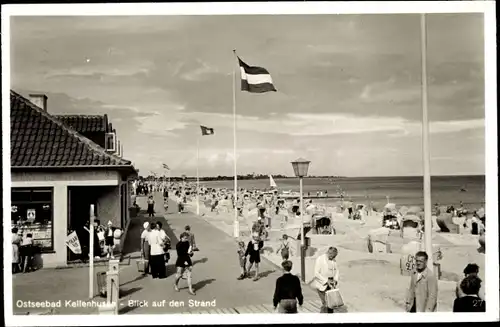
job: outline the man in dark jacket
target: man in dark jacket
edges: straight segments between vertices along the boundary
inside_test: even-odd
[[[279,313],[298,313],[297,308],[297,301],[300,307],[303,303],[303,296],[301,288],[301,284],[299,278],[291,273],[292,265],[291,261],[286,260],[281,264],[284,270],[284,274],[277,279],[275,291],[273,299],[273,305],[275,310],[279,303]]]
[[[463,292],[466,295],[455,299],[453,306],[453,312],[486,312],[486,305],[484,300],[480,298],[478,294],[481,287],[481,279],[474,275],[469,275],[462,280],[460,287]]]

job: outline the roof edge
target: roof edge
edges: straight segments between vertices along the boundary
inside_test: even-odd
[[[76,130],[71,127],[47,112],[43,110],[34,104],[28,99],[11,89],[10,91],[12,95],[19,97],[28,105],[34,110],[35,110],[43,116],[53,122],[57,125],[64,129],[71,135],[75,137],[92,151],[116,161],[122,164],[113,165],[109,165],[114,167],[121,166],[128,166],[130,161],[125,160],[119,157],[106,152],[106,150],[91,140],[80,134]]]

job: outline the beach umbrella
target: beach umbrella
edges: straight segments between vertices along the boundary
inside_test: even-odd
[[[392,203],[387,203],[384,207],[384,209],[388,212],[392,212],[396,210],[396,204]]]
[[[420,223],[421,222],[421,218],[416,215],[410,214],[406,215],[402,218],[403,223],[404,222],[407,221],[412,221],[416,223]]]
[[[417,206],[413,206],[409,208],[407,212],[409,214],[416,214],[423,211],[421,207]]]
[[[402,206],[399,210],[399,211],[401,214],[401,215],[405,216],[408,212],[409,208],[405,206]]]

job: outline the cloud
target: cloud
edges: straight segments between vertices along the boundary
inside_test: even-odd
[[[120,135],[127,159],[133,160],[141,170],[161,170],[160,161],[192,175],[196,165],[196,141],[200,134],[199,124],[215,128],[215,135],[200,139],[200,164],[205,175],[232,174],[233,118],[233,71],[237,66],[232,50],[236,48],[240,57],[249,64],[268,68],[279,92],[256,95],[238,91],[240,81],[236,81],[238,169],[248,172],[266,170],[280,173],[288,172],[291,160],[303,155],[314,161],[313,169],[317,174],[341,173],[348,175],[420,174],[421,118],[421,69],[419,16],[415,14],[401,15],[353,15],[140,16],[120,17],[15,17],[11,22],[11,88],[49,93],[49,109],[63,113],[107,113]],[[438,160],[432,171],[484,171],[484,117],[484,22],[481,14],[434,14],[428,16],[428,101],[432,149],[442,157],[459,158],[465,156],[473,159],[457,163],[457,160]]]

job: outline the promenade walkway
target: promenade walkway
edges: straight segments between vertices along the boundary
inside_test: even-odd
[[[276,280],[282,273],[280,268],[265,260],[260,264],[260,274],[261,278],[257,281],[246,279],[241,281],[237,280],[240,272],[236,246],[234,239],[222,231],[191,213],[178,214],[175,210],[176,206],[174,202],[170,200],[169,211],[165,213],[162,206],[163,200],[162,196],[158,192],[155,196],[157,214],[153,220],[145,217],[135,218],[131,224],[124,249],[132,258],[132,264],[126,268],[137,272],[128,272],[126,278],[120,277],[121,289],[138,289],[128,296],[121,298],[120,313],[146,314],[151,313],[176,313],[195,312],[219,310],[236,313],[251,312],[258,310],[267,310],[271,304]],[[162,221],[164,228],[172,241],[173,250],[180,234],[186,225],[190,225],[196,237],[196,243],[200,250],[193,256],[193,286],[196,292],[195,296],[188,295],[186,282],[182,279],[179,286],[181,292],[175,292],[173,287],[175,270],[174,266],[176,258],[175,250],[171,251],[171,259],[167,268],[167,278],[162,280],[153,280],[150,276],[143,278],[136,270],[134,260],[140,256],[139,251],[130,251],[139,248],[133,244],[139,244],[140,231],[145,220],[152,221]],[[314,307],[313,303],[318,300],[317,294],[305,286],[303,292],[306,301],[311,304],[306,307],[312,311]],[[216,307],[196,307],[195,301],[212,302]],[[138,204],[143,206],[144,198],[138,198]]]

